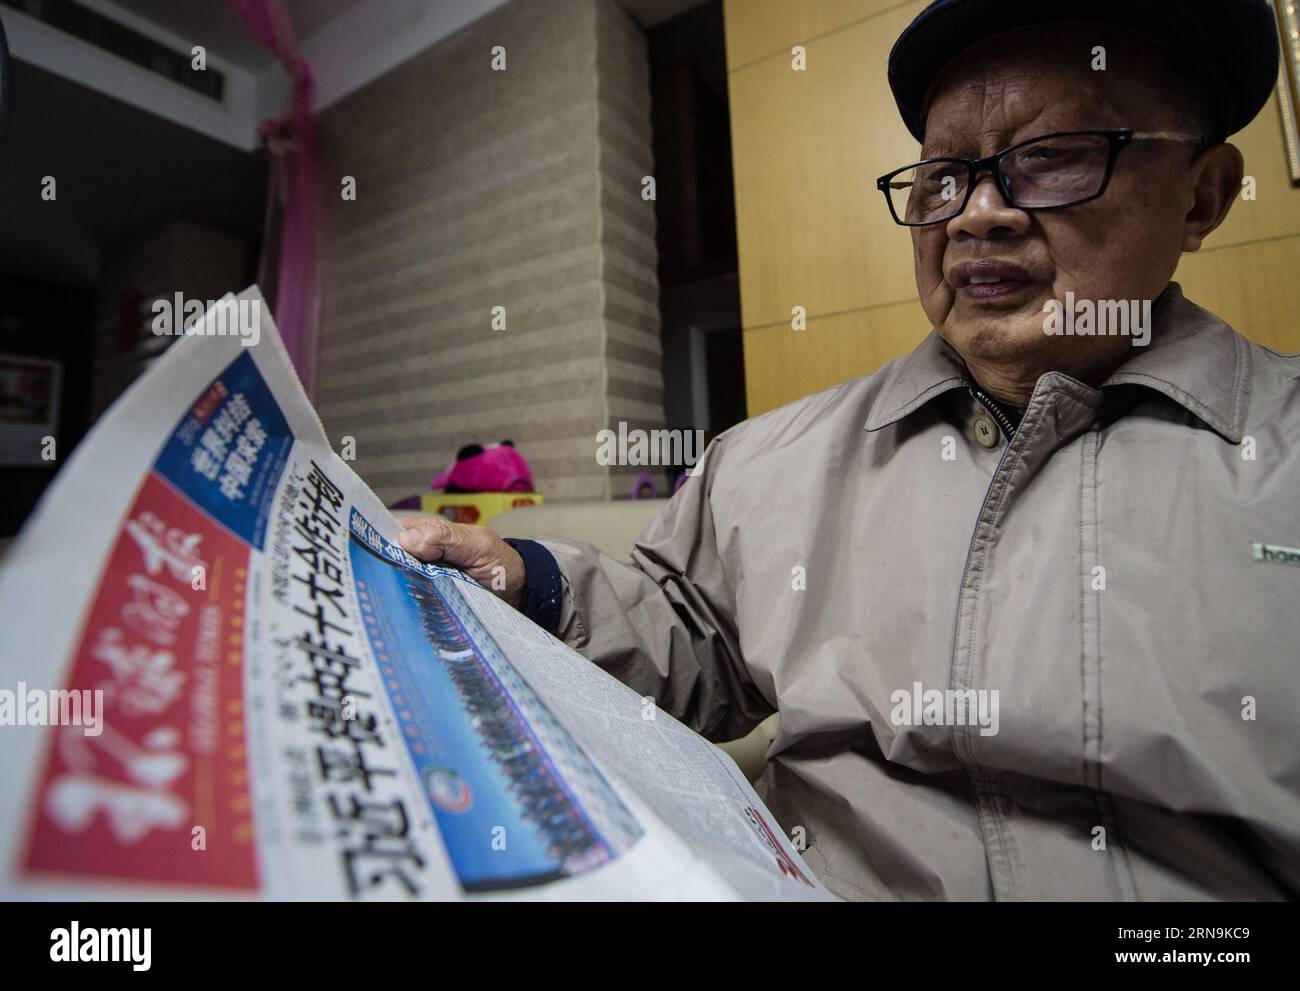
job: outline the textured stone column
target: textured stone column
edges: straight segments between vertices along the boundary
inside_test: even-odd
[[[317,404],[332,442],[355,437],[358,471],[386,501],[421,490],[462,444],[511,438],[532,464],[538,486],[551,499],[597,499],[626,494],[636,469],[614,470],[595,463],[595,434],[620,420],[651,429],[663,423],[653,202],[641,199],[642,177],[651,174],[648,71],[644,37],[615,0],[516,0],[384,75],[322,114],[322,311]],[[341,198],[345,176],[355,178],[356,200]],[[504,48],[505,71],[492,69],[495,46]],[[504,314],[505,330],[493,329],[494,314]]]

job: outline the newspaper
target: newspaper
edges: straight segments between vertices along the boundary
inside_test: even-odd
[[[0,566],[0,895],[7,898],[534,899],[830,899],[727,755],[553,638],[459,571],[419,562],[395,543],[400,527],[356,474],[332,451],[255,287],[211,306],[102,419],[77,450]]]

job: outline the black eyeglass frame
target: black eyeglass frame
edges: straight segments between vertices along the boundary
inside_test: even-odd
[[[1084,204],[1100,198],[1108,188],[1120,150],[1137,140],[1163,140],[1203,142],[1203,138],[1194,135],[1168,132],[1139,132],[1126,128],[1055,132],[1027,139],[986,158],[975,160],[947,157],[932,158],[909,164],[878,178],[876,184],[883,195],[895,224],[906,227],[923,227],[950,221],[964,212],[975,189],[980,174],[987,171],[992,175],[1005,202],[1013,208],[1027,212],[1062,209]],[[1105,137],[1109,142],[1109,153],[1105,172],[1097,192],[1079,199],[1049,206],[1020,206],[1015,200],[1001,171],[1000,163],[1007,156],[1025,147],[1048,139],[1078,136]],[[968,179],[965,195],[960,204],[952,213],[939,219],[912,224],[899,218],[887,185],[897,175],[928,165],[941,163],[964,165],[968,170]]]

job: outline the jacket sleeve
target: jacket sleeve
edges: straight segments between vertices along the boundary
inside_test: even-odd
[[[618,561],[585,543],[553,538],[541,540],[559,565],[564,587],[557,636],[643,696],[653,697],[655,705],[711,740],[721,742],[741,737],[775,710],[756,688],[739,646],[734,587],[720,556],[711,495],[724,458],[725,433],[712,444],[693,474],[637,539],[628,562]]]

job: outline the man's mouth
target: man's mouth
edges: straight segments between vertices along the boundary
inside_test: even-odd
[[[975,300],[987,300],[1005,298],[1021,292],[1035,282],[1025,270],[1014,264],[992,261],[958,263],[948,274],[948,280],[951,286],[968,298]]]

